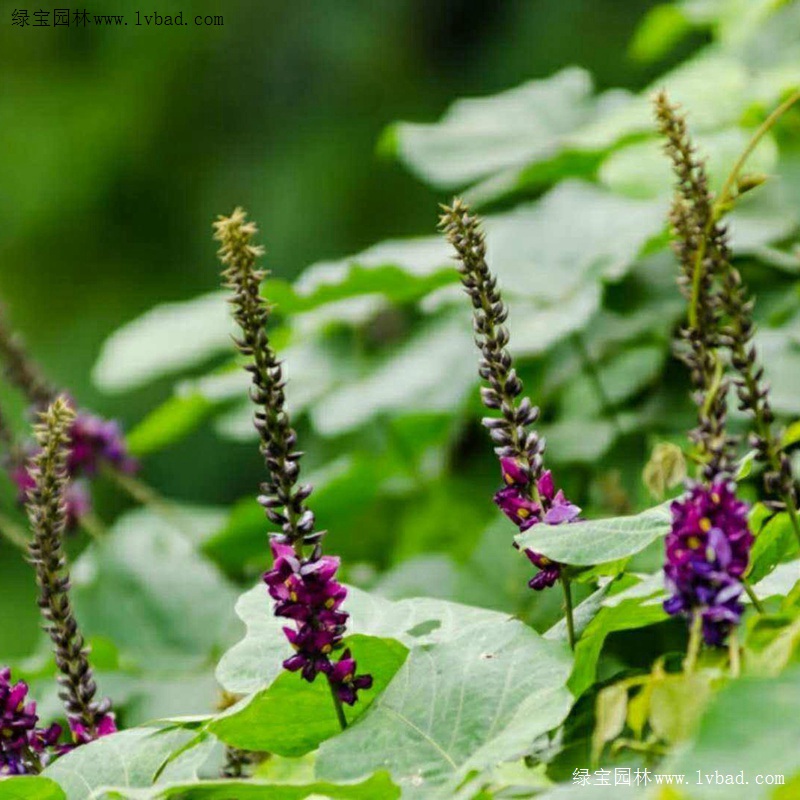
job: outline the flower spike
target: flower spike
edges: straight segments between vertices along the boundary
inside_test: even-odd
[[[336,663],[332,659],[334,652],[341,648],[349,616],[341,607],[347,595],[347,589],[336,580],[340,559],[323,555],[321,545],[325,532],[315,530],[315,516],[305,503],[313,491],[310,485],[298,483],[302,453],[296,450],[297,436],[286,408],[282,368],[269,342],[266,327],[269,316],[268,304],[260,295],[260,285],[267,272],[256,268],[256,260],[264,251],[252,243],[258,227],[247,220],[243,209],[236,209],[230,217],[220,217],[214,225],[215,237],[221,244],[218,254],[224,266],[224,285],[234,293],[231,302],[242,335],[234,342],[248,361],[246,368],[252,377],[251,398],[257,408],[254,421],[270,478],[262,485],[259,500],[269,520],[282,529],[270,539],[274,566],[264,574],[263,579],[275,603],[274,614],[291,622],[283,631],[296,653],[283,662],[284,669],[300,672],[305,681],[313,682],[321,672],[330,684],[340,722],[344,728],[347,724],[340,703],[354,704],[358,690],[372,686],[371,675],[354,675],[355,665],[347,650]]]
[[[545,443],[531,427],[538,420],[539,410],[527,397],[518,400],[524,388],[514,368],[512,356],[508,350],[509,334],[505,326],[508,310],[486,261],[486,242],[479,220],[461,199],[455,198],[451,206],[444,206],[439,226],[455,249],[462,284],[473,305],[475,341],[482,355],[477,372],[488,385],[481,388],[481,397],[486,408],[500,411],[500,417],[486,417],[482,422],[488,430],[499,458],[504,487],[495,494],[494,501],[507,517],[523,532],[541,521],[553,524],[570,521],[578,516],[580,509],[566,501],[562,493],[555,493],[551,472],[544,471],[543,458]],[[560,566],[531,551],[525,551],[528,557],[541,571],[530,582],[531,588],[538,590],[554,585],[560,574]]]
[[[29,549],[30,559],[34,566],[40,592],[39,605],[47,623],[45,628],[53,643],[56,664],[59,671],[60,696],[65,705],[70,726],[76,744],[82,744],[116,731],[110,700],[95,700],[97,688],[88,657],[88,651],[74,615],[69,596],[70,580],[62,545],[63,536],[67,525],[67,508],[69,432],[76,416],[65,397],[57,397],[41,415],[41,422],[34,428],[40,449],[29,467],[33,485],[28,492],[27,509],[33,534]]]

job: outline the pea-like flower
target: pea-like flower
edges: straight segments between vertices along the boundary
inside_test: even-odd
[[[718,478],[709,485],[694,484],[683,498],[672,503],[672,526],[666,540],[666,561],[664,569],[667,586],[672,596],[663,603],[668,614],[701,615],[704,640],[709,644],[720,645],[724,643],[731,629],[739,623],[744,608],[740,600],[743,589],[741,579],[748,565],[753,538],[747,523],[748,505],[736,497],[734,483]]]
[[[372,688],[373,680],[370,674],[356,675],[357,665],[356,660],[352,658],[350,650],[346,649],[329,674],[329,680],[335,692],[341,701],[352,706],[357,701],[357,690]]]
[[[500,458],[503,479],[506,486],[495,494],[494,501],[512,522],[524,531],[541,522],[552,525],[571,522],[579,516],[581,509],[568,501],[562,490],[556,491],[551,471],[545,469],[536,482],[536,492],[538,502],[531,499],[533,481],[529,472],[519,460],[509,457]],[[559,578],[561,565],[527,548],[524,555],[540,570],[529,582],[529,587],[537,591],[553,586]]]
[[[92,476],[96,474],[100,466],[105,463],[122,472],[133,473],[138,469],[138,463],[128,453],[122,431],[118,422],[85,412],[79,412],[70,430],[70,452],[68,460],[68,470],[71,476],[85,475]]]
[[[38,773],[47,761],[49,755],[48,750],[55,745],[61,733],[60,725],[55,724],[45,729],[37,727],[38,719],[36,703],[27,699],[28,687],[24,681],[11,684],[11,671],[7,666],[0,670],[0,776],[34,774]]]

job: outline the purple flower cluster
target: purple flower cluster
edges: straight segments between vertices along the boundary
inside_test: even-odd
[[[68,530],[75,529],[81,517],[91,511],[91,496],[85,483],[79,480],[84,477],[90,478],[97,474],[100,466],[105,463],[124,473],[133,474],[138,468],[138,462],[128,454],[120,424],[82,411],[76,417],[70,429],[70,450],[67,467],[71,481],[66,491],[67,521]],[[29,490],[36,484],[29,470],[30,459],[38,453],[38,449],[28,449],[25,460],[12,463],[9,468],[9,474],[17,489],[19,503],[24,505],[27,500]]]
[[[740,598],[743,589],[741,578],[747,568],[753,539],[747,523],[748,505],[735,497],[735,484],[718,478],[709,485],[694,484],[683,498],[672,503],[672,527],[666,539],[666,561],[664,569],[667,586],[672,595],[663,605],[668,614],[701,615],[704,640],[711,645],[722,645],[729,632],[740,620],[743,610]]]
[[[104,419],[98,416],[84,412],[77,414],[70,430],[70,452],[68,460],[68,471],[72,476],[81,475],[92,476],[96,474],[100,465],[105,463],[124,473],[134,473],[138,468],[138,463],[128,454],[122,431],[118,422]]]
[[[576,506],[566,499],[562,490],[556,492],[552,474],[549,470],[543,472],[536,482],[537,501],[532,499],[532,478],[529,472],[517,459],[505,457],[500,459],[502,474],[505,486],[495,494],[494,501],[505,514],[520,530],[524,531],[541,522],[546,524],[555,525],[574,521],[580,515],[580,508]],[[525,549],[524,554],[540,570],[529,582],[529,587],[537,591],[553,586],[560,576],[561,565],[529,549]]]
[[[335,579],[340,563],[340,558],[320,555],[318,549],[308,558],[300,556],[292,545],[280,541],[280,537],[274,537],[271,544],[274,560],[273,567],[262,576],[271,596],[275,601],[275,615],[292,620],[296,628],[285,627],[283,632],[296,653],[282,664],[289,671],[300,671],[305,680],[313,682],[319,673],[325,674],[340,700],[350,705],[355,704],[358,689],[370,689],[373,678],[369,675],[356,675],[356,663],[347,649],[337,663],[332,662],[331,654],[341,647],[349,614],[340,609],[347,595],[347,589]]]
[[[96,722],[94,734],[86,726],[80,719],[70,719],[69,724],[75,745],[64,746],[63,750],[70,750],[77,746],[88,743],[97,739],[117,732],[116,719],[114,713],[108,711]]]
[[[47,751],[55,745],[61,733],[60,725],[55,724],[45,729],[37,728],[38,719],[35,701],[26,701],[28,690],[27,684],[21,681],[12,686],[10,669],[6,667],[0,669],[0,776],[32,774],[38,772],[47,759]]]

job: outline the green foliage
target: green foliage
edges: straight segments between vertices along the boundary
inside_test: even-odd
[[[672,519],[665,499],[694,468],[683,438],[695,419],[686,376],[670,355],[670,343],[684,312],[664,224],[672,179],[652,127],[649,95],[663,85],[685,108],[717,190],[766,113],[798,83],[800,20],[797,3],[689,1],[653,7],[629,47],[634,59],[653,64],[680,45],[690,55],[640,91],[595,91],[590,73],[575,66],[491,96],[459,99],[435,122],[397,122],[387,128],[378,146],[435,192],[461,191],[484,215],[488,258],[509,305],[510,348],[527,391],[542,410],[540,425],[557,486],[584,509],[571,525],[538,525],[520,535],[490,504],[500,473],[482,428],[471,315],[445,242],[434,234],[435,205],[420,236],[388,239],[353,255],[311,264],[293,281],[272,275],[262,290],[274,307],[270,335],[287,371],[287,397],[306,457],[302,477],[316,486],[309,502],[348,581],[348,647],[374,679],[340,729],[324,675],[311,685],[280,667],[291,651],[262,582],[235,598],[268,565],[268,525],[255,498],[264,475],[256,459],[248,378],[233,355],[227,299],[209,283],[201,297],[163,304],[123,325],[106,340],[94,369],[94,382],[105,393],[146,396],[156,405],[127,436],[129,445],[157,478],[172,469],[169,450],[186,451],[213,432],[233,490],[196,508],[165,499],[139,484],[117,482],[149,509],[128,512],[91,540],[75,540],[73,569],[75,612],[93,647],[101,692],[112,697],[125,730],[61,757],[41,777],[0,781],[0,798],[156,800],[160,798],[481,798],[525,796],[559,783],[542,798],[593,797],[594,789],[567,785],[573,768],[655,762],[659,772],[774,772],[799,782],[798,733],[798,549],[789,516],[761,503],[760,471],[751,452],[739,452],[741,493],[754,501],[751,526],[756,536],[748,577],[763,614],[748,606],[738,652],[703,652],[695,672],[682,672],[686,628],[663,610],[662,542]],[[771,402],[783,424],[800,414],[800,262],[797,251],[800,111],[792,111],[763,139],[746,165],[751,185],[729,218],[735,261],[758,298],[756,344],[772,386]],[[525,586],[535,569],[519,550],[527,548],[562,564],[572,583],[576,645],[570,654],[559,588],[534,594]],[[36,691],[43,717],[60,713],[45,648],[17,667]],[[217,781],[223,745],[271,754],[249,780]],[[768,797],[767,790],[703,784],[687,790],[686,797]],[[782,435],[790,451],[800,440],[795,422]],[[314,215],[301,215],[304,235],[316,235]],[[220,686],[233,705],[214,713]],[[732,410],[731,427],[745,431],[745,416]],[[698,32],[712,39],[691,53]]]

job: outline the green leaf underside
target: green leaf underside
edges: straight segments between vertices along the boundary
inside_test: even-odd
[[[423,598],[393,602],[349,586],[344,609],[350,613],[349,633],[396,639],[408,648],[448,640],[487,624],[504,624],[510,618],[502,613],[435,599]],[[236,694],[250,694],[268,686],[281,671],[281,664],[292,652],[282,632],[283,621],[272,615],[272,603],[263,584],[258,584],[239,598],[235,611],[248,627],[245,638],[224,654],[217,668],[217,679],[226,690]]]
[[[110,786],[135,788],[152,786],[155,775],[172,753],[194,739],[194,734],[187,731],[162,731],[151,728],[137,728],[104,737],[90,744],[83,746],[60,758],[45,770],[43,775],[60,784],[68,800],[94,800],[95,792],[100,787]],[[210,741],[184,753],[170,762],[161,775],[161,781],[191,780],[197,778],[197,771],[209,755]]]
[[[258,780],[232,780],[202,781],[195,783],[182,783],[142,790],[128,790],[108,789],[101,800],[304,800],[308,798],[331,798],[335,800],[394,800],[400,796],[400,791],[385,773],[379,773],[361,783],[337,784],[318,782],[295,785],[272,784]]]
[[[514,538],[521,547],[531,549],[559,562],[577,566],[592,566],[629,557],[641,551],[657,539],[668,533],[671,518],[668,503],[632,516],[606,519],[578,521],[567,525],[553,525],[539,524]]]

